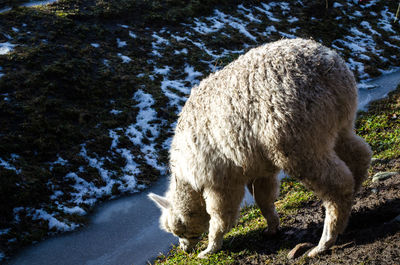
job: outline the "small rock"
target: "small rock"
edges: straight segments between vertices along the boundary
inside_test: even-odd
[[[397,172],[379,172],[377,173],[373,176],[372,181],[375,182],[382,181],[387,179],[400,173]]]
[[[371,161],[371,165],[374,165],[381,161],[380,159],[376,158],[372,158]]]
[[[288,253],[287,258],[290,259],[296,259],[296,258],[301,256],[302,255],[307,251],[314,246],[313,244],[309,243],[301,243],[299,244],[298,244]]]

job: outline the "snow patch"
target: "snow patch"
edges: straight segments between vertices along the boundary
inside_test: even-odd
[[[265,33],[269,35],[273,32],[277,32],[277,28],[276,30],[275,26],[272,25],[267,27],[266,26]]]
[[[167,75],[169,72],[171,68],[168,66],[164,66],[164,68],[160,68],[154,67],[153,73],[154,72],[155,74],[162,75]]]
[[[121,48],[127,46],[127,42],[125,41],[123,41],[118,38],[117,39],[117,44],[118,48]]]
[[[214,16],[205,18],[210,25],[195,18],[195,26],[192,28],[196,31],[201,34],[209,34],[215,32],[228,25],[237,30],[242,34],[253,41],[256,41],[256,37],[249,32],[245,26],[249,23],[246,23],[242,20],[238,18],[233,17],[222,12],[216,9],[214,12]]]
[[[137,35],[131,31],[129,31],[129,36],[132,38],[137,38]]]
[[[37,209],[33,214],[33,220],[37,220],[39,219],[48,221],[49,230],[54,228],[58,231],[63,231],[63,232],[75,230],[78,226],[77,224],[71,223],[73,224],[68,224],[59,220],[51,214],[42,209]]]
[[[86,215],[86,211],[80,207],[79,206],[71,207],[71,208],[64,206],[60,207],[59,206],[59,210],[61,210],[65,213],[70,214],[84,215]]]
[[[123,63],[128,63],[132,61],[132,59],[130,57],[123,55],[120,53],[116,54],[121,58]]]
[[[272,3],[267,4],[263,3],[261,3],[262,7],[255,7],[255,9],[265,14],[269,20],[273,21],[274,22],[280,22],[281,20],[277,18],[275,18],[273,14],[270,10],[271,10],[271,6],[270,6]]]
[[[59,199],[57,198],[61,196],[65,194],[63,192],[59,190],[55,190],[51,196],[50,197],[51,200],[54,200]]]
[[[155,40],[156,41],[152,42],[152,47],[153,49],[152,54],[157,57],[161,57],[161,54],[157,51],[159,50],[163,47],[160,46],[165,45],[170,45],[170,42],[166,39],[156,34],[158,33],[154,32],[153,32],[152,36]],[[160,33],[165,31],[163,30],[161,30]]]
[[[22,173],[21,172],[21,170],[16,168],[15,166],[10,163],[11,162],[15,162],[19,157],[19,156],[15,154],[11,154],[11,158],[10,161],[2,160],[4,159],[0,158],[0,167],[2,167],[6,169],[14,171],[18,174]]]
[[[7,234],[12,230],[9,228],[5,228],[7,229],[0,229],[0,236]]]
[[[174,53],[175,55],[186,54],[184,55],[188,54],[188,50],[185,48],[183,48],[183,49],[179,51],[175,50]]]
[[[289,23],[293,23],[298,21],[300,20],[296,17],[294,17],[290,16],[287,20]]]
[[[110,114],[117,115],[123,112],[124,111],[113,109],[111,111],[110,109]]]
[[[360,25],[364,27],[364,28],[369,30],[371,33],[376,35],[381,36],[381,34],[373,29],[370,25],[369,22],[365,21],[361,22]]]
[[[16,45],[14,44],[12,44],[8,42],[4,42],[0,43],[0,55],[4,55],[9,53],[13,50]]]
[[[247,18],[249,21],[257,23],[262,23],[262,21],[254,16],[250,9],[245,8],[241,3],[239,6],[238,4],[238,12]]]
[[[185,67],[185,72],[187,75],[186,79],[185,80],[191,83],[192,87],[195,84],[199,83],[199,80],[196,78],[203,75],[202,73],[194,70],[194,67],[187,64]]]
[[[336,8],[343,7],[343,5],[337,2],[334,2],[333,4],[333,8]]]

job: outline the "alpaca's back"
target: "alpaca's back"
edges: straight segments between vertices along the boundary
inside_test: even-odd
[[[183,109],[179,119],[171,151],[171,162],[173,166],[181,164],[183,158],[191,167],[190,172],[185,172],[189,177],[211,181],[218,175],[222,178],[229,173],[231,178],[233,172],[257,175],[266,168],[262,167],[269,161],[279,167],[291,154],[298,155],[302,150],[311,145],[313,152],[323,152],[329,142],[333,144],[338,132],[344,127],[352,126],[357,102],[357,93],[354,78],[342,59],[334,52],[311,40],[296,39],[279,41],[253,49],[220,71],[203,80],[193,91]]]

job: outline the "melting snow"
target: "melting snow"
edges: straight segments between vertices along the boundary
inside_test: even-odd
[[[82,207],[77,206],[69,208],[69,207],[64,206],[60,206],[59,209],[60,210],[61,210],[65,213],[70,214],[85,215],[86,213],[86,211],[81,208]]]
[[[116,54],[121,58],[123,63],[128,63],[132,61],[132,59],[130,57],[123,55],[120,53]]]
[[[0,236],[8,233],[11,229],[9,228],[5,229],[0,229]]]
[[[163,75],[167,75],[169,73],[170,69],[170,67],[168,66],[164,66],[164,68],[160,68],[154,67],[154,71],[152,71],[156,74]]]
[[[334,2],[333,4],[333,8],[336,8],[343,7],[343,5],[337,2]]]
[[[259,7],[255,7],[255,9],[265,14],[268,18],[270,20],[274,22],[280,22],[280,19],[274,17],[273,13],[269,10],[271,10],[271,3],[269,4],[261,3],[261,4],[263,8]]]
[[[39,219],[48,221],[49,230],[54,228],[58,231],[70,231],[74,230],[79,226],[76,224],[68,224],[59,220],[58,219],[54,217],[54,215],[47,213],[45,210],[41,209],[36,209],[32,215],[33,216],[33,220],[37,220]]]
[[[293,23],[298,21],[300,20],[296,17],[292,17],[290,16],[287,21],[290,23]]]
[[[18,174],[22,173],[21,172],[21,170],[16,168],[14,165],[10,164],[10,162],[8,162],[0,158],[0,167],[2,167],[6,169],[15,171]],[[12,154],[11,157],[10,161],[12,162],[16,162],[14,161],[19,158],[19,156],[15,154]]]
[[[192,86],[198,83],[200,81],[196,78],[204,75],[201,72],[195,71],[193,66],[187,65],[185,67],[185,73],[187,74],[187,78],[185,80],[190,82]]]
[[[184,54],[188,54],[188,50],[185,48],[183,48],[183,49],[179,51],[175,50],[174,53],[175,55]]]
[[[137,35],[131,31],[129,31],[129,36],[132,38],[137,38]]]
[[[117,110],[113,109],[109,112],[112,114],[117,115],[123,112],[121,110]]]
[[[117,42],[118,48],[121,48],[126,46],[127,44],[127,42],[126,41],[122,41],[118,38],[117,37]]]
[[[13,50],[16,45],[14,44],[12,44],[8,42],[4,42],[0,43],[0,55],[2,55],[7,54]]]
[[[364,27],[364,28],[369,30],[372,34],[376,35],[381,36],[381,34],[373,29],[372,28],[369,23],[370,22],[364,21],[359,24]]]

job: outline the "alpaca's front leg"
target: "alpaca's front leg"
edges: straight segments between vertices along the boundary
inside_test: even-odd
[[[226,233],[228,229],[228,225],[227,222],[222,219],[224,217],[217,215],[213,215],[215,216],[211,216],[210,223],[208,238],[208,244],[207,248],[198,255],[199,258],[205,258],[207,255],[215,253],[219,250],[221,249],[223,241],[223,237],[225,233]]]
[[[204,196],[206,203],[206,207],[207,211],[210,216],[209,234],[208,236],[209,242],[207,248],[199,254],[200,259],[206,257],[206,255],[214,253],[221,249],[224,234],[228,232],[236,222],[238,216],[239,206],[244,194],[244,184],[243,186],[224,188],[215,188],[204,190]]]

